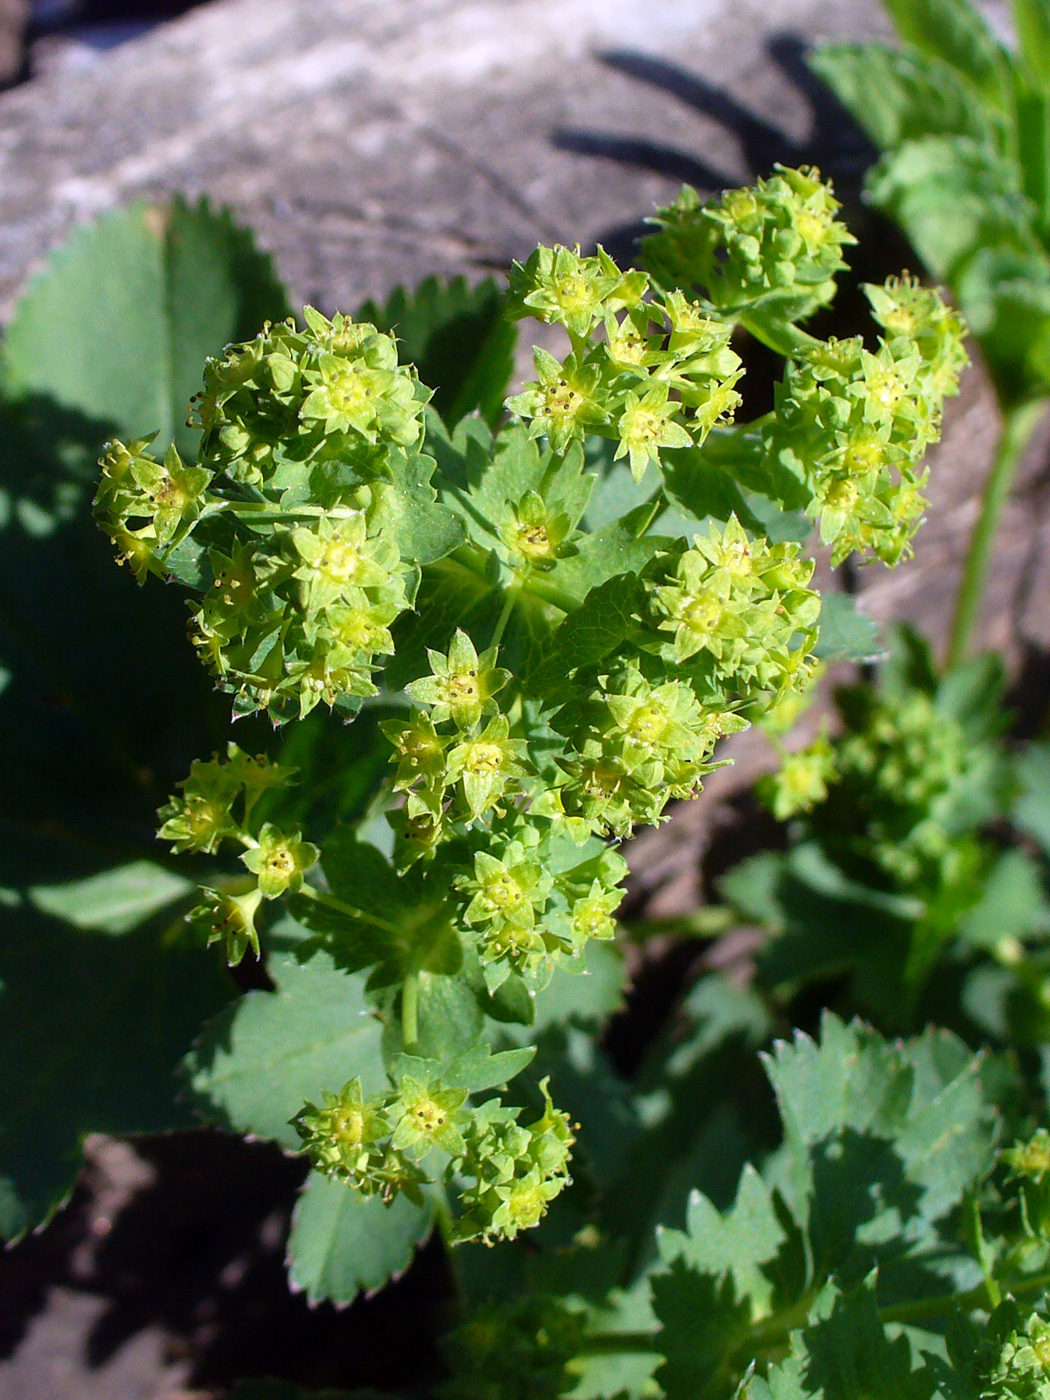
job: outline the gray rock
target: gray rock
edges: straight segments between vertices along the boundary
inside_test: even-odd
[[[272,250],[295,298],[349,308],[401,281],[502,267],[541,240],[590,241],[634,223],[677,189],[683,172],[710,186],[747,179],[746,147],[762,143],[763,120],[804,142],[812,119],[807,101],[766,52],[773,28],[803,36],[865,34],[877,24],[878,12],[861,0],[741,0],[404,0],[221,0],[111,52],[88,56],[0,98],[0,313],[45,251],[63,239],[74,222],[136,197],[201,191],[232,205]],[[568,144],[593,151],[607,142],[638,164],[564,149],[566,132],[585,134]],[[647,156],[671,172],[645,169]]]

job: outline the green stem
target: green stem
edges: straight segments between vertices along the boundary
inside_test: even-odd
[[[970,541],[956,603],[946,666],[949,670],[961,663],[966,657],[974,626],[979,612],[990,553],[1003,505],[1010,493],[1021,456],[1049,400],[1041,399],[1020,404],[1003,410],[1003,425],[995,460],[984,490],[981,511]]]
[[[784,321],[759,310],[739,313],[739,324],[758,340],[786,359],[795,358],[802,350],[813,347],[820,343],[815,338],[792,323]]]
[[[492,636],[490,647],[494,648],[498,647],[503,637],[505,630],[518,598],[518,588],[511,587],[507,589],[503,607]]]
[[[579,602],[574,597],[563,590],[541,578],[533,575],[522,583],[522,589],[533,596],[558,608],[565,613],[574,612],[579,606]]]
[[[409,972],[405,979],[402,990],[401,1009],[402,1038],[405,1051],[412,1052],[418,1045],[418,1020],[419,974],[417,969]]]
[[[251,502],[224,501],[210,503],[202,510],[200,518],[221,514],[231,514],[238,517],[251,518],[264,517],[268,520],[278,521],[313,520],[321,517],[328,518],[347,519],[361,514],[361,510],[348,507],[326,507],[315,505],[303,504],[290,509],[283,509],[268,502]]]
[[[903,1304],[881,1308],[878,1314],[883,1323],[893,1322],[906,1324],[929,1318],[947,1315],[956,1308],[987,1307],[989,1291],[986,1281],[967,1292],[944,1294]],[[1050,1287],[1050,1273],[1045,1272],[1017,1279],[997,1281],[997,1286],[1003,1294],[1021,1295]]]

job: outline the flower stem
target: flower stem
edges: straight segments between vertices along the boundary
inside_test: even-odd
[[[971,538],[956,603],[946,665],[949,670],[961,663],[966,657],[973,630],[980,608],[989,558],[1003,504],[1009,495],[1020,459],[1048,401],[1042,398],[1004,409],[1003,425],[995,460],[984,490],[981,511]]]
[[[499,646],[511,615],[518,598],[518,590],[512,587],[507,589],[504,604],[491,639],[490,647],[495,648]]]
[[[418,1045],[418,1017],[419,973],[414,969],[408,973],[403,984],[401,1006],[402,1039],[405,1051],[412,1052]]]

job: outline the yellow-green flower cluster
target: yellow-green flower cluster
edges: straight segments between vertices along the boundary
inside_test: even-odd
[[[791,473],[809,497],[803,509],[820,523],[821,542],[831,545],[833,562],[840,562],[852,553],[874,555],[892,566],[906,555],[927,503],[921,493],[929,473],[922,463],[926,448],[939,437],[945,395],[956,392],[960,368],[966,363],[961,322],[933,290],[895,279],[883,287],[867,287],[876,319],[888,332],[874,352],[866,349],[860,337],[812,343],[789,361],[776,395],[776,411],[763,430],[768,470]]]
[[[770,544],[761,538],[751,539],[733,516],[722,529],[713,524],[707,536],[700,535],[650,584],[652,616],[659,641],[657,653],[668,665],[685,666],[692,682],[704,699],[739,702],[765,695],[768,703],[774,703],[790,689],[803,688],[808,680],[819,612],[819,595],[808,586],[813,573],[813,561],[798,558],[799,546],[790,543]]]
[[[193,640],[223,689],[234,693],[236,710],[268,709],[275,719],[305,716],[321,701],[353,713],[364,697],[377,693],[372,677],[380,658],[394,651],[389,627],[408,605],[405,574],[394,542],[370,534],[365,510],[340,507],[305,524],[276,525],[264,535],[233,546],[229,552],[214,548],[207,555],[211,584],[193,615]]]
[[[980,1400],[1050,1400],[1050,1322],[1033,1311],[1022,1326],[1011,1332],[1002,1342],[997,1355],[987,1369],[980,1392]]]
[[[508,402],[508,407],[528,422],[533,436],[544,436],[558,452],[591,433],[617,440],[616,458],[627,457],[634,479],[640,480],[651,463],[659,467],[661,452],[701,445],[715,424],[728,421],[741,399],[734,387],[742,372],[739,358],[728,344],[733,329],[678,291],[652,293],[646,274],[636,271],[622,273],[602,249],[592,258],[561,247],[538,249],[524,265],[516,264],[511,279],[511,310],[565,327],[572,349],[562,362],[540,347],[533,352],[538,378]]]
[[[396,342],[370,324],[339,315],[330,320],[306,306],[304,330],[290,320],[266,327],[253,341],[229,347],[223,357],[206,361],[203,390],[194,403],[202,433],[201,460],[235,480],[261,488],[279,484],[283,468],[305,464],[314,469],[316,486],[334,480],[354,485],[378,473],[391,447],[411,448],[421,441],[423,407],[431,394],[421,386],[413,367],[399,365]]]
[[[810,820],[823,845],[846,864],[872,866],[902,887],[936,878],[936,872],[955,859],[953,839],[966,789],[983,770],[987,757],[984,745],[969,741],[957,720],[937,708],[929,696],[920,690],[890,700],[863,686],[840,690],[837,698],[848,730],[834,745],[834,777],[827,778],[828,798],[814,808]]]
[[[568,737],[567,751],[557,759],[566,777],[557,791],[565,814],[585,832],[627,837],[638,824],[658,824],[670,800],[691,798],[698,792],[702,777],[715,766],[710,760],[716,743],[723,735],[746,727],[746,721],[729,710],[702,706],[689,683],[674,681],[653,685],[633,663],[612,674],[600,676],[586,700],[565,707],[554,723]],[[577,914],[581,927],[586,927],[598,908],[590,903]]]
[[[835,291],[835,275],[846,266],[840,249],[856,241],[836,216],[840,206],[816,169],[776,167],[776,173],[748,188],[731,190],[706,202],[688,185],[673,204],[660,210],[652,221],[660,230],[643,241],[645,263],[661,286],[700,289],[711,307],[731,317],[772,305],[783,319],[795,321],[829,303]]]
[[[510,1239],[539,1222],[551,1201],[569,1182],[568,1165],[573,1136],[567,1115],[555,1109],[543,1081],[544,1113],[530,1125],[519,1125],[521,1109],[505,1106],[497,1096],[472,1106],[467,1088],[446,1084],[434,1075],[435,1063],[402,1056],[396,1069],[394,1086],[366,1098],[359,1078],[349,1081],[338,1094],[325,1093],[320,1107],[308,1102],[292,1121],[313,1166],[367,1196],[376,1195],[389,1204],[400,1191],[418,1203],[424,1188],[460,1181],[460,1213],[450,1221],[452,1239]]]
[[[460,919],[473,931],[488,990],[496,991],[513,971],[541,985],[555,963],[563,957],[574,958],[591,938],[610,939],[616,931],[614,915],[623,898],[621,883],[627,872],[626,864],[615,851],[599,849],[598,856],[576,851],[572,840],[555,856],[559,828],[564,824],[561,788],[544,790],[554,803],[534,802],[531,814],[511,817],[483,844],[474,843],[473,869],[452,875],[452,885],[461,895]],[[574,853],[567,868],[564,859],[568,851]],[[589,830],[576,833],[586,840]]]
[[[184,465],[174,445],[169,447],[162,463],[148,455],[155,434],[126,445],[118,441],[108,443],[100,464],[101,474],[95,501],[95,519],[116,547],[119,561],[128,563],[140,583],[149,572],[164,574],[157,557],[158,551],[173,549],[202,514],[213,472],[202,467]]]
[[[272,900],[301,888],[304,874],[316,863],[318,847],[302,840],[298,830],[283,831],[272,823],[253,819],[258,801],[267,792],[287,786],[296,770],[270,761],[263,756],[252,757],[230,743],[226,760],[195,761],[188,778],[179,785],[182,791],[159,810],[159,837],[172,843],[175,851],[215,854],[225,840],[242,846],[241,862],[255,879],[250,882],[246,876],[228,878],[221,889],[201,888],[201,902],[190,912],[190,920],[208,933],[208,942],[224,941],[230,966],[239,963],[249,948],[258,956],[260,949],[255,919],[263,900]]]
[[[204,595],[193,611],[192,634],[201,655],[241,714],[266,708],[277,721],[307,714],[321,701],[352,714],[375,689],[371,674],[393,649],[390,626],[409,605],[415,578],[384,525],[383,482],[397,460],[419,445],[426,398],[413,369],[398,365],[396,343],[370,325],[337,316],[331,321],[307,307],[304,331],[291,321],[268,327],[250,343],[230,347],[221,360],[209,360],[197,409],[202,431],[199,467],[185,467],[172,447],[161,464],[147,454],[149,440],[109,446],[95,507],[99,521],[141,581],[148,572],[178,577]]]
[[[436,840],[443,823],[461,821],[472,824],[499,810],[521,790],[521,780],[529,771],[526,744],[510,735],[510,724],[494,698],[510,675],[496,666],[497,652],[494,647],[479,656],[466,633],[457,629],[447,653],[428,650],[431,674],[406,686],[407,693],[429,712],[404,721],[385,721],[383,730],[393,746],[398,768],[394,790],[407,793],[406,811],[409,818],[424,818]]]
[[[836,773],[833,749],[826,737],[821,736],[806,747],[784,754],[779,769],[774,773],[766,775],[756,784],[757,794],[778,821],[785,821],[802,813],[810,811],[827,797],[829,784],[834,780]]]

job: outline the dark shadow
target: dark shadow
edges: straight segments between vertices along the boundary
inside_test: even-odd
[[[156,1173],[153,1182],[135,1193],[114,1217],[112,1230],[92,1249],[84,1191],[43,1232],[12,1249],[0,1262],[0,1356],[10,1354],[33,1315],[45,1305],[47,1291],[56,1284],[105,1299],[106,1306],[86,1341],[85,1367],[102,1367],[138,1332],[154,1326],[164,1332],[171,1355],[189,1360],[191,1387],[218,1391],[243,1378],[269,1375],[310,1387],[411,1387],[435,1378],[441,1368],[434,1339],[446,1324],[453,1291],[441,1245],[425,1246],[413,1268],[378,1294],[346,1308],[309,1305],[305,1296],[289,1290],[284,1257],[291,1212],[306,1169],[301,1160],[288,1157],[275,1147],[204,1130],[136,1141],[136,1150]],[[87,1245],[91,1262],[77,1268],[73,1257]]]

